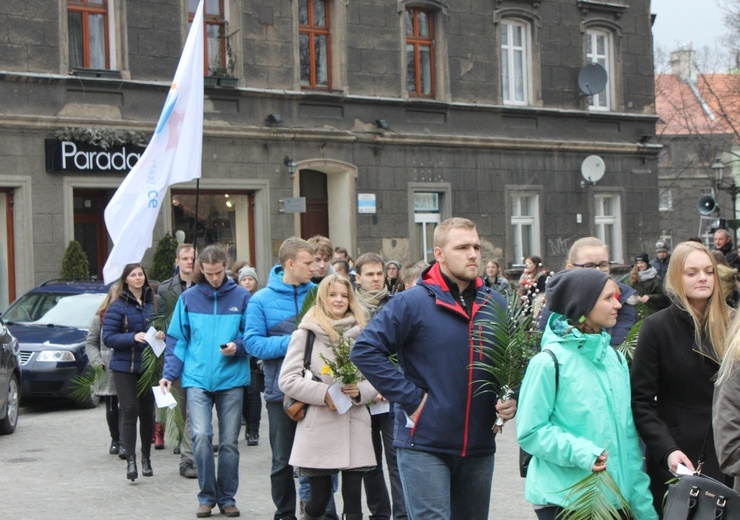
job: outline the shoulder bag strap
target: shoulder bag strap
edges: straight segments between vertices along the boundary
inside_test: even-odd
[[[308,329],[307,334],[306,342],[304,350],[304,370],[310,370],[311,359],[313,347],[315,336],[314,332]]]
[[[544,349],[543,352],[545,352],[549,354],[552,358],[554,363],[555,369],[555,371],[556,395],[558,390],[559,384],[559,367],[558,363],[557,358],[553,352],[549,349]]]

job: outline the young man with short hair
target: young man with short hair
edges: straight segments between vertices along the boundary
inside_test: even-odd
[[[320,235],[316,235],[308,239],[308,242],[313,246],[315,251],[314,256],[314,271],[311,281],[316,284],[319,284],[328,274],[332,274],[333,270],[331,269],[332,249],[331,241],[327,237]]]
[[[292,468],[288,463],[295,434],[296,423],[289,418],[282,408],[283,395],[278,386],[278,379],[283,360],[288,348],[292,332],[296,329],[296,320],[307,294],[315,285],[311,281],[314,271],[314,245],[295,236],[285,240],[281,246],[278,255],[279,264],[271,269],[267,286],[253,295],[247,314],[245,337],[247,351],[250,355],[263,360],[265,383],[264,397],[268,414],[270,443],[272,451],[271,487],[273,500],[277,509],[273,518],[294,520],[296,516],[296,491]]]
[[[351,359],[363,374],[383,396],[395,404],[395,448],[408,511],[412,518],[463,518],[467,520],[486,520],[488,516],[495,447],[495,434],[493,430],[497,415],[505,420],[513,419],[517,402],[511,399],[502,404],[492,393],[478,392],[481,381],[491,380],[491,374],[470,364],[481,338],[472,334],[486,334],[485,324],[495,312],[494,305],[506,306],[505,299],[484,284],[478,276],[481,262],[480,240],[474,223],[468,219],[452,218],[441,223],[434,231],[434,263],[423,272],[417,286],[397,294],[370,322],[352,348]],[[400,371],[388,358],[397,353]],[[492,312],[481,312],[485,308]]]
[[[238,445],[243,404],[243,387],[250,383],[249,360],[243,344],[247,308],[250,298],[249,292],[235,283],[226,275],[227,261],[226,251],[212,244],[203,250],[198,261],[197,285],[183,293],[177,302],[168,331],[167,341],[171,348],[166,349],[163,376],[159,383],[164,393],[168,392],[173,382],[181,377],[188,399],[188,409],[199,487],[197,517],[210,517],[213,508],[218,505],[221,513],[228,517],[241,516],[234,499],[238,488],[239,452]],[[218,471],[214,460],[213,444],[212,411],[215,404],[219,428]]]

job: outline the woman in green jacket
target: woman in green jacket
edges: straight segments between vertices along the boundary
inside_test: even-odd
[[[546,292],[548,307],[552,311],[542,341],[542,349],[553,353],[542,352],[533,358],[529,365],[521,388],[517,420],[517,435],[521,447],[533,456],[527,475],[524,497],[532,504],[539,519],[554,519],[568,504],[569,488],[591,474],[608,469],[631,508],[631,515],[638,520],[657,518],[649,488],[649,479],[642,469],[643,460],[632,416],[629,371],[624,357],[609,346],[610,336],[604,329],[614,326],[620,307],[617,285],[604,273],[597,269],[573,269],[557,273],[548,282]],[[623,510],[626,519],[630,515]]]

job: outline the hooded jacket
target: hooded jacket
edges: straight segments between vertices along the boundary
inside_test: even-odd
[[[263,360],[263,368],[265,379],[265,389],[264,394],[266,402],[282,401],[283,395],[278,386],[278,378],[283,360],[288,348],[292,334],[296,328],[296,318],[300,312],[307,294],[316,285],[310,282],[296,286],[283,283],[283,269],[281,265],[276,265],[271,269],[267,286],[252,297],[247,314],[245,333],[245,347],[250,355]]]
[[[530,362],[521,388],[517,422],[517,435],[521,448],[534,455],[528,469],[524,496],[531,504],[566,506],[569,488],[590,474],[598,456],[607,451],[609,455],[607,461],[608,469],[638,520],[657,518],[649,488],[649,479],[643,470],[642,453],[631,410],[629,371],[624,356],[609,346],[610,334],[584,334],[570,326],[562,315],[552,312],[542,339],[542,348],[550,350],[556,356],[559,368],[557,375],[552,357],[546,353],[537,354]]]
[[[480,278],[475,279],[475,300],[471,303],[471,317],[452,295],[436,262],[423,272],[417,285],[394,296],[370,322],[358,338],[350,357],[372,385],[396,407],[394,446],[428,452],[461,456],[489,455],[495,452],[495,436],[492,429],[496,419],[495,408],[497,397],[493,392],[478,392],[483,381],[491,381],[491,374],[472,366],[474,361],[485,361],[484,345],[494,345],[484,321],[491,319],[495,305],[506,306],[505,299],[494,290],[486,287]],[[425,393],[428,397],[413,428],[406,428],[406,416],[415,413]],[[387,357],[397,353],[400,370],[391,363]]]
[[[183,388],[193,387],[212,392],[222,391],[241,386],[248,386],[250,382],[249,360],[243,345],[243,336],[246,319],[246,312],[250,298],[249,292],[226,277],[222,285],[215,290],[208,282],[201,282],[182,293],[177,302],[167,334],[168,347],[165,353],[164,378],[173,381],[181,376]],[[228,356],[221,353],[220,345],[234,341],[237,347],[236,355]]]
[[[127,287],[122,292],[119,298],[113,302],[106,312],[103,324],[103,340],[106,346],[113,350],[110,363],[110,371],[119,372],[137,373],[140,371],[142,354],[148,343],[141,343],[134,340],[135,335],[140,332],[145,332],[149,329],[155,313],[153,301],[153,293],[149,287],[145,285],[142,295],[143,304],[139,304]]]

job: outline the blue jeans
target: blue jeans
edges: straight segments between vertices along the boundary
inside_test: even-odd
[[[296,423],[284,412],[281,401],[266,402],[269,425],[269,437],[272,453],[271,486],[272,499],[277,509],[274,515],[274,519],[287,519],[294,520],[296,516],[296,491],[292,467],[288,463],[292,448],[296,427]]]
[[[408,518],[412,520],[487,520],[488,516],[494,463],[494,455],[471,457],[465,457],[431,453],[403,448],[396,448],[397,460],[405,498]]]
[[[243,387],[237,387],[227,390],[215,392],[209,392],[199,388],[191,387],[187,389],[187,404],[192,433],[192,446],[200,490],[198,497],[199,504],[213,506],[217,505],[221,508],[235,504],[235,497],[238,487],[239,473],[239,457],[238,442],[241,425],[241,415],[243,403]],[[215,404],[219,428],[219,451],[218,474],[216,475],[215,460],[213,448],[212,412]]]

